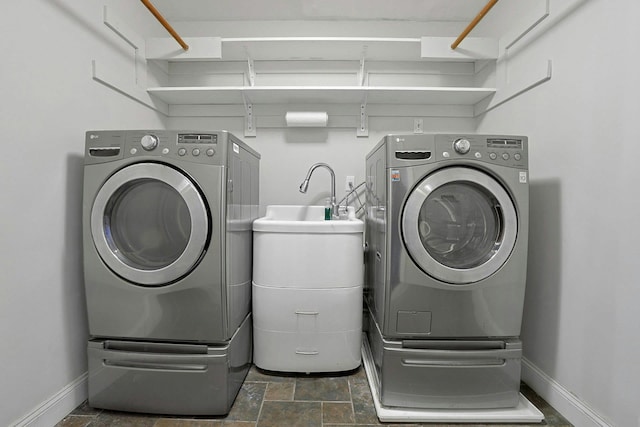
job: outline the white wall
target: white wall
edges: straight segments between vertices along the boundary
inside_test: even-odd
[[[514,67],[553,60],[552,80],[479,118],[478,131],[529,134],[531,194],[530,260],[523,327],[524,356],[543,373],[529,372],[531,382],[540,380],[536,390],[578,426],[594,425],[603,420],[615,426],[640,426],[640,370],[637,365],[640,358],[638,303],[640,299],[640,271],[638,267],[640,232],[637,224],[640,217],[638,135],[640,82],[638,53],[640,4],[635,0],[611,2],[603,0],[569,1],[551,0],[551,14],[534,33],[520,43],[512,58]],[[492,25],[499,25],[518,15],[519,2],[501,2],[494,8]],[[585,418],[584,410],[594,412]]]
[[[25,0],[17,2],[2,2],[0,6],[0,49],[2,53],[0,111],[0,139],[3,145],[0,160],[0,180],[2,187],[0,212],[0,425],[5,426],[19,421],[33,425],[52,425],[77,404],[73,399],[86,398],[82,377],[86,370],[86,347],[87,331],[82,272],[81,231],[81,201],[83,162],[84,131],[94,128],[164,127],[163,122],[154,112],[91,80],[91,60],[97,58],[118,63],[127,61],[128,51],[125,45],[102,24],[102,4],[117,4],[122,16],[140,28],[154,21],[147,19],[148,13],[139,3],[126,0],[97,2],[64,0],[50,1]],[[40,407],[43,403],[52,404],[52,395],[59,399],[55,408]]]

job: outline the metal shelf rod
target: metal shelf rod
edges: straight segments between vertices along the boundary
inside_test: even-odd
[[[141,0],[142,2],[147,8],[156,18],[160,23],[171,35],[186,52],[190,48],[166,20],[162,15],[153,5],[149,0]]]
[[[455,50],[458,46],[466,37],[473,29],[484,17],[489,11],[499,0],[490,0],[472,21],[468,25],[458,37],[451,46],[451,50]]]

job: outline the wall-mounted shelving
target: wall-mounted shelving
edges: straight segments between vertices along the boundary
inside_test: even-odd
[[[191,49],[183,51],[169,38],[155,38],[146,40],[146,60],[161,63],[166,73],[166,84],[147,88],[147,94],[169,105],[245,105],[249,116],[251,106],[261,104],[357,104],[366,116],[368,105],[423,105],[472,106],[495,93],[495,87],[487,87],[475,74],[489,62],[495,63],[498,51],[496,39],[470,38],[466,49],[451,51],[452,37],[393,38],[315,37],[213,38],[185,38]],[[359,129],[359,135],[366,135],[366,130]],[[424,66],[434,62],[435,66]]]
[[[267,87],[243,86],[241,87],[156,87],[148,88],[147,92],[168,104],[189,105],[214,104],[241,104],[245,103],[258,104],[343,104],[347,103],[360,104],[380,104],[473,105],[495,92],[495,88],[437,87],[380,87],[358,86],[320,86],[316,87],[296,86],[273,86]]]
[[[152,60],[188,61],[203,60],[245,61],[249,59],[256,60],[323,60],[410,61],[428,60],[443,61],[472,61],[497,58],[498,52],[497,40],[488,38],[466,38],[464,47],[454,51],[449,46],[456,38],[449,37],[395,38],[351,37],[294,37],[232,38],[210,37],[184,38],[190,47],[187,51],[180,48],[172,38],[165,37],[146,39],[146,59]]]
[[[311,110],[318,105],[349,105],[349,111],[357,107],[358,136],[367,136],[368,113],[375,106],[376,114],[397,117],[400,106],[403,112],[422,106],[447,111],[448,117],[471,117],[480,115],[550,78],[551,64],[533,68],[514,81],[518,84],[503,83],[505,62],[497,58],[505,58],[501,41],[496,39],[467,37],[457,49],[450,49],[455,37],[184,37],[190,49],[184,50],[171,37],[141,39],[139,35],[105,7],[104,23],[133,48],[136,67],[134,83],[123,79],[123,73],[109,64],[93,64],[94,79],[168,116],[181,107],[197,106],[199,111],[217,111],[216,106],[229,106],[231,111],[244,111],[247,137],[255,135],[256,116],[254,106],[293,105]],[[523,36],[518,34],[509,48]]]

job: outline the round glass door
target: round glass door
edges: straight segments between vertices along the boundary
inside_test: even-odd
[[[455,167],[441,170],[425,178],[413,191],[407,200],[402,218],[402,229],[406,247],[414,261],[428,274],[447,283],[464,284],[476,282],[490,276],[498,270],[508,258],[513,248],[517,234],[517,217],[513,202],[500,184],[490,176],[477,170],[461,167]]]
[[[95,245],[102,259],[115,273],[132,282],[143,285],[156,286],[170,283],[188,273],[197,263],[204,249],[209,226],[205,204],[198,190],[186,176],[167,166],[158,164],[136,164],[119,171],[108,179],[99,191],[94,203],[91,216],[91,228]]]

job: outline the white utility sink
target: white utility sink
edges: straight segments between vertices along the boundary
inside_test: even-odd
[[[346,220],[324,220],[324,206],[267,206],[266,216],[254,221],[253,283],[254,361],[257,366],[267,370],[297,372],[333,372],[354,369],[360,365],[362,318],[363,257],[363,238],[364,223],[355,217],[354,208],[349,208]]]
[[[296,233],[300,232],[307,233],[362,233],[364,229],[364,222],[356,218],[354,207],[348,207],[347,212],[347,219],[337,220],[324,220],[324,206],[271,205],[267,207],[266,216],[255,221],[253,227],[254,231]]]

